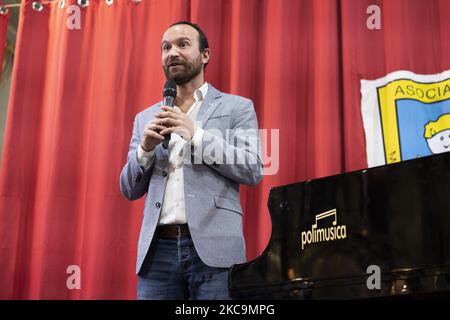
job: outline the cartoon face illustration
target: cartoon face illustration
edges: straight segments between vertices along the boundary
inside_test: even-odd
[[[450,129],[447,129],[436,134],[432,137],[428,139],[427,140],[428,146],[433,154],[436,154],[445,152],[450,151]]]
[[[429,148],[433,154],[436,154],[445,152],[450,151],[450,114],[444,114],[439,117],[436,121],[432,122],[428,122],[425,126],[424,138],[426,139]]]

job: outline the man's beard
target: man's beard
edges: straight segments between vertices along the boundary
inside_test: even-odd
[[[163,68],[167,79],[172,79],[178,85],[182,85],[187,83],[193,79],[201,73],[202,69],[201,55],[199,55],[198,59],[192,63],[187,62],[183,61],[174,61],[184,66],[184,70],[176,72],[175,74],[171,74],[168,66],[164,64]]]

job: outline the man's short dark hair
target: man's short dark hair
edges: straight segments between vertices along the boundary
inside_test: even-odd
[[[169,27],[172,27],[178,25],[188,25],[194,28],[199,34],[199,48],[200,52],[202,52],[209,47],[208,41],[206,36],[202,29],[196,24],[186,20],[182,20],[177,22],[176,22]],[[207,62],[204,66],[206,69],[206,67],[208,63]]]
[[[199,41],[200,47],[199,45],[200,52],[202,52],[206,49],[210,47],[209,46],[207,38],[205,34],[200,27],[196,24],[192,23],[188,21],[182,20],[184,21],[179,21],[171,25],[170,27],[172,27],[176,25],[188,25],[196,29],[199,34]]]

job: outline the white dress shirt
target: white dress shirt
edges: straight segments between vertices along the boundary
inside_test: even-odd
[[[159,225],[174,224],[182,224],[187,223],[185,208],[183,166],[183,150],[187,143],[193,144],[195,146],[201,144],[203,133],[202,128],[196,126],[194,135],[189,142],[184,139],[176,133],[172,133],[168,148],[169,156],[167,182],[163,200],[161,213],[159,221]],[[195,122],[198,112],[206,96],[208,89],[208,85],[206,81],[201,87],[194,91],[193,95],[195,100],[193,104],[186,113],[191,120]],[[147,152],[143,150],[139,143],[137,154],[138,161],[141,166],[147,169],[154,155],[154,150]],[[176,109],[180,110],[176,105]]]

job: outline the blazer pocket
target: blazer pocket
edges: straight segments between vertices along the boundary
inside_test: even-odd
[[[215,206],[218,208],[224,209],[228,210],[233,211],[241,215],[242,215],[242,211],[241,206],[239,201],[236,201],[228,198],[224,198],[219,196],[214,196]]]
[[[229,114],[215,114],[217,115],[212,115],[205,123],[203,127],[209,129],[214,129],[225,130],[229,128],[230,128],[230,120],[231,118]]]
[[[229,117],[230,115],[230,113],[226,113],[222,114],[218,113],[219,114],[212,114],[209,118],[209,119],[220,118],[225,117]]]

